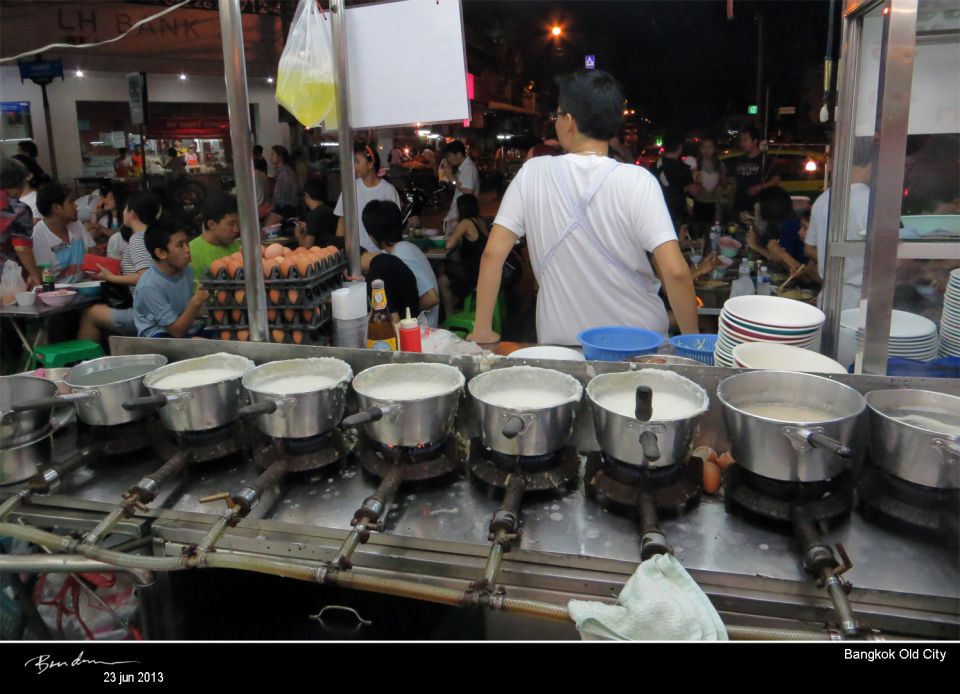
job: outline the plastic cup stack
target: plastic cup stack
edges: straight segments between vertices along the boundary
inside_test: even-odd
[[[365,348],[368,319],[366,282],[354,282],[332,292],[333,338],[334,346],[350,348]]]

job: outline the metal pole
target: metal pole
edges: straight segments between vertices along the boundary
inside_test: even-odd
[[[759,108],[763,101],[762,83],[763,81],[763,23],[762,14],[759,8],[757,9],[758,37],[757,60],[756,91],[756,103]]]
[[[349,108],[349,78],[347,44],[345,6],[345,0],[330,0],[330,12],[332,19],[333,54],[336,74],[336,100],[339,119],[338,143],[341,178],[341,188],[343,216],[345,229],[344,240],[349,273],[353,277],[361,277],[359,233],[354,168],[354,153]]]
[[[876,122],[876,131],[879,148],[872,173],[870,207],[868,215],[863,288],[867,299],[862,367],[862,373],[886,375],[887,370],[888,346],[898,259],[899,231],[910,101],[916,44],[918,0],[893,0],[889,6],[891,11],[884,16]]]
[[[219,0],[219,8],[227,99],[238,202],[250,336],[251,341],[264,342],[268,341],[268,329],[265,285],[262,271],[259,217],[256,202],[252,153],[252,142],[241,12],[238,0]]]
[[[51,175],[54,180],[58,179],[58,170],[56,160],[49,101],[48,97],[46,84],[41,84],[42,97],[42,101],[44,112],[44,116],[50,159]]]

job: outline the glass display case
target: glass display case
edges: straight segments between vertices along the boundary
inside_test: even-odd
[[[959,356],[952,317],[960,308],[949,290],[950,272],[960,266],[960,6],[953,0],[849,0],[844,11],[844,28],[837,99],[834,174],[828,201],[828,242],[820,262],[825,280],[823,305],[827,318],[822,347],[824,352],[855,363],[857,373],[887,374],[889,356],[927,361],[944,356]]]

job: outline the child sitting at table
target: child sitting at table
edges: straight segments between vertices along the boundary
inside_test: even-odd
[[[164,219],[150,225],[145,235],[146,247],[156,262],[155,266],[144,273],[138,284],[134,299],[134,319],[140,337],[188,337],[193,331],[193,324],[210,293],[205,290],[193,291],[193,271],[190,266],[191,254],[187,232],[171,220]]]

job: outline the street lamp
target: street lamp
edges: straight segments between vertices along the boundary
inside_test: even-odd
[[[562,28],[558,25],[554,24],[550,31],[551,35],[555,38],[560,38],[563,32]]]

